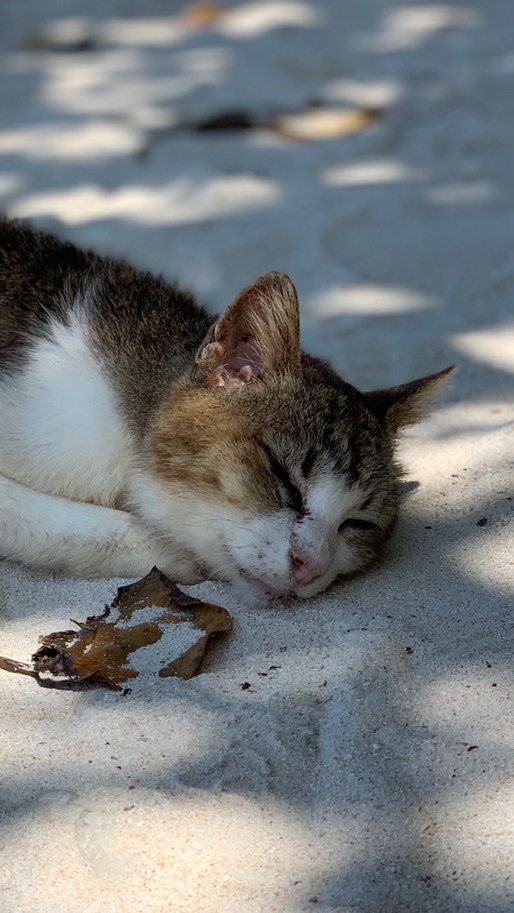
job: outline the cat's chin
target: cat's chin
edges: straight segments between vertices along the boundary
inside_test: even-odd
[[[289,593],[285,591],[281,592],[274,591],[272,587],[259,579],[240,569],[237,577],[228,577],[215,573],[211,575],[210,579],[219,581],[230,587],[235,596],[242,605],[253,608],[262,608],[278,602],[283,603],[292,600],[294,597]]]
[[[307,586],[304,591],[294,592],[289,586],[282,589],[275,589],[267,583],[242,571],[238,578],[227,581],[241,603],[253,608],[263,608],[275,605],[292,605],[300,600],[308,599],[317,595],[322,590]],[[327,583],[323,590],[330,584]]]
[[[241,604],[253,608],[262,608],[268,606],[279,598],[258,581],[247,579],[243,576],[235,579],[225,580],[238,600]]]
[[[281,594],[275,593],[269,590],[265,590],[263,584],[262,586],[243,580],[231,581],[230,584],[232,590],[241,604],[247,607],[255,609],[268,608],[274,605],[279,605],[283,606],[296,601],[296,597],[288,593]]]

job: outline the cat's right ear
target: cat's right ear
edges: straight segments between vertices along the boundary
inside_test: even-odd
[[[364,394],[370,409],[386,426],[393,434],[406,426],[416,423],[425,417],[434,400],[456,369],[452,366],[436,374],[430,375],[396,387]]]
[[[294,285],[286,275],[275,271],[262,277],[240,294],[236,300],[212,326],[197,354],[196,361],[201,381],[207,387],[232,387],[248,383],[257,379],[265,380],[273,372],[298,370],[300,363],[300,339],[298,299]]]

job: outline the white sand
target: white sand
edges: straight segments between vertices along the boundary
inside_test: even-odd
[[[216,309],[258,274],[277,267],[292,274],[304,305],[304,347],[327,358],[351,381],[368,389],[413,378],[458,363],[460,370],[441,410],[404,438],[401,450],[407,473],[401,520],[385,563],[363,578],[293,609],[249,611],[221,587],[206,585],[197,591],[233,612],[235,629],[194,681],[160,680],[151,694],[73,693],[40,688],[28,678],[0,673],[0,907],[3,913],[232,913],[322,911],[326,913],[510,913],[514,908],[513,546],[514,194],[513,49],[514,9],[510,0],[478,0],[472,6],[330,1],[243,3],[216,28],[188,38],[174,16],[181,3],[90,0],[87,10],[98,44],[93,53],[26,52],[23,43],[40,25],[82,12],[71,0],[24,0],[5,9],[0,36],[0,206],[81,243],[119,254],[190,285]],[[1,654],[28,660],[40,633],[62,628],[110,603],[118,581],[76,582],[3,565],[0,572]],[[341,141],[296,146],[269,134],[164,134],[165,125],[235,107],[257,112],[298,107],[314,99],[382,106],[386,114],[367,133]]]

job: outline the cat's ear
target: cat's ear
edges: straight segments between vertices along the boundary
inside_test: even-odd
[[[383,390],[365,393],[370,410],[394,433],[405,426],[416,423],[424,417],[430,409],[436,396],[440,392],[443,385],[455,370],[455,367],[450,367],[440,372],[399,386]]]
[[[196,357],[202,383],[208,386],[238,386],[259,378],[264,380],[273,372],[298,369],[300,362],[299,306],[295,287],[287,276],[278,272],[272,272],[257,280],[254,284],[242,291],[236,300],[213,325],[203,342]]]

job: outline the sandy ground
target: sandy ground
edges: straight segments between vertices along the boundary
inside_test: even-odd
[[[233,636],[213,652],[202,675],[187,683],[171,679],[127,697],[101,691],[79,694],[39,688],[32,680],[0,672],[0,908],[3,913],[165,913],[308,913],[504,913],[514,910],[513,508],[514,238],[513,10],[511,0],[482,0],[471,5],[395,4],[387,0],[238,3],[210,28],[188,31],[173,0],[89,0],[26,0],[2,5],[0,37],[0,206],[80,243],[118,254],[181,281],[217,310],[254,277],[274,267],[291,273],[302,299],[304,345],[364,389],[386,386],[458,363],[460,371],[442,406],[430,420],[405,436],[400,450],[407,471],[402,515],[386,561],[365,577],[293,609],[250,611],[221,586],[205,585],[198,592],[227,606],[236,620]],[[77,582],[0,566],[1,653],[27,660],[40,634],[96,611],[113,596],[117,581]],[[383,113],[371,128],[352,137],[298,144],[266,131],[199,133],[190,124],[234,108],[259,118],[311,104],[373,106]],[[86,50],[73,50],[61,22],[87,10],[88,21],[73,25]]]

